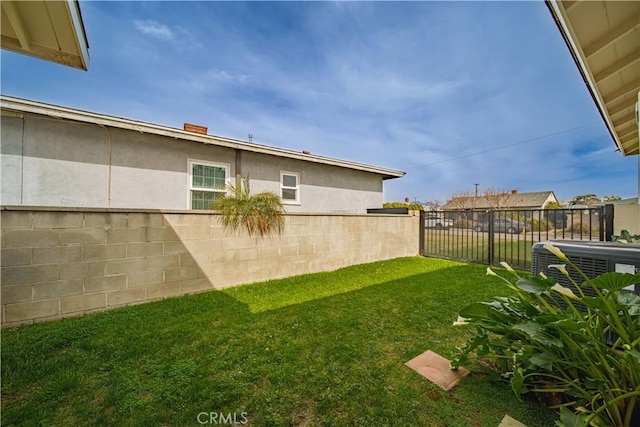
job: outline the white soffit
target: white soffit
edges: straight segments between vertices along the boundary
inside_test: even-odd
[[[640,151],[636,105],[640,88],[640,1],[560,1],[552,0],[547,3],[601,114],[616,144],[623,155],[638,155]]]
[[[38,58],[87,71],[89,62],[88,45],[78,2],[74,0],[38,1],[25,1],[1,0],[1,20],[0,24],[2,48]]]

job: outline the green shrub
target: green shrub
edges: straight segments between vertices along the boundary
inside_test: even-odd
[[[526,223],[530,225],[533,231],[548,231],[553,229],[554,227],[552,223],[545,219],[526,219]]]
[[[563,400],[553,407],[560,410],[560,425],[571,426],[625,426],[640,425],[640,296],[624,288],[640,282],[640,274],[606,273],[590,280],[558,249],[550,245],[544,245],[565,264],[553,266],[571,281],[577,293],[542,275],[523,277],[504,263],[515,279],[511,280],[499,276],[511,291],[511,296],[494,298],[491,302],[474,303],[462,309],[457,324],[470,324],[476,327],[476,334],[457,353],[452,362],[453,367],[461,366],[474,351],[476,356],[489,359],[509,381],[516,395],[532,392],[545,396],[562,392]],[[572,279],[566,268],[566,264],[578,272],[584,281],[580,285]],[[595,296],[585,295],[584,288],[590,288]],[[486,274],[497,276],[489,267]]]
[[[598,231],[598,227],[596,226],[592,226],[587,222],[578,222],[576,223],[575,223],[569,227],[569,231],[572,233],[581,234],[587,234],[594,233]]]
[[[383,208],[407,208],[410,210],[424,210],[424,206],[421,204],[417,203],[411,204],[400,202],[388,202],[390,203],[385,203],[383,204]]]

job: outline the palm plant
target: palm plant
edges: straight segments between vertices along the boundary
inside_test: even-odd
[[[221,223],[228,230],[236,231],[240,228],[244,228],[251,237],[258,235],[262,237],[276,231],[279,235],[284,227],[284,209],[280,198],[274,192],[263,192],[252,195],[250,191],[249,177],[242,177],[240,186],[229,185],[229,191],[214,201],[211,208],[220,212]]]

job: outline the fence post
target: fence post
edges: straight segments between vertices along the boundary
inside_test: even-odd
[[[605,204],[603,210],[604,218],[601,219],[600,232],[600,241],[611,241],[614,230],[614,204]],[[605,235],[603,236],[603,232]]]
[[[426,214],[424,210],[420,210],[419,213],[419,255],[424,256],[425,254],[425,224]]]
[[[490,209],[487,216],[488,226],[488,265],[493,265],[494,259],[494,244],[495,238],[494,233],[495,229],[494,224],[494,210]]]

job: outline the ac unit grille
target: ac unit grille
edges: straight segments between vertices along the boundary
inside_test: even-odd
[[[589,242],[581,243],[570,241],[557,241],[552,243],[562,251],[572,263],[576,265],[588,278],[595,278],[600,275],[614,270],[618,264],[635,266],[637,272],[640,268],[640,245],[620,245],[607,242]],[[541,272],[561,285],[570,289],[578,295],[578,291],[572,281],[555,268],[549,268],[549,265],[564,264],[561,260],[544,248],[544,242],[534,244],[532,251],[532,273],[537,274]],[[567,265],[567,271],[575,283],[582,284],[585,279],[574,269]],[[610,346],[618,339],[615,334],[608,332],[605,336],[606,341]],[[567,307],[564,302],[557,294],[552,293],[549,297],[562,307]],[[580,286],[583,294],[591,296],[595,295],[593,288]],[[578,309],[586,311],[588,309],[579,302],[576,304]],[[635,292],[640,293],[640,283],[635,286]]]
[[[547,267],[551,265],[563,264],[563,262],[554,255],[550,253],[533,253],[533,272],[541,272],[557,281],[560,285],[571,288],[575,292],[576,290],[570,279],[565,276],[557,269]],[[605,259],[575,256],[567,256],[567,258],[579,268],[587,277],[594,278],[609,271],[608,261]],[[581,284],[584,280],[582,276],[574,269],[567,265],[567,270],[570,276],[576,283]],[[586,294],[593,295],[593,291],[588,288],[583,288]]]
[[[558,270],[553,268],[549,268],[549,265],[564,263],[544,247],[549,242],[562,251],[568,259],[580,269],[587,277],[591,279],[608,272],[616,271],[618,267],[630,270],[640,271],[640,244],[626,244],[607,242],[582,242],[557,240],[555,241],[535,243],[532,248],[532,273],[537,274],[542,272],[562,285],[576,291],[571,281]],[[581,285],[585,281],[580,274],[568,265],[567,270],[571,279]],[[591,288],[582,288],[584,293],[590,295],[595,294]],[[635,287],[635,292],[640,295],[640,282]]]
[[[578,291],[572,281],[556,268],[549,268],[550,265],[564,264],[559,258],[550,253],[534,253],[532,265],[534,272],[541,272],[554,280],[566,288],[570,289],[577,295]],[[602,273],[607,273],[607,261],[600,259],[568,256],[569,260],[575,264],[584,273],[591,279]],[[567,265],[567,271],[569,275],[576,283],[581,284],[585,279],[576,271]],[[581,287],[583,293],[594,297],[595,293],[592,288]],[[567,306],[562,300],[553,296],[551,297],[562,306]]]

